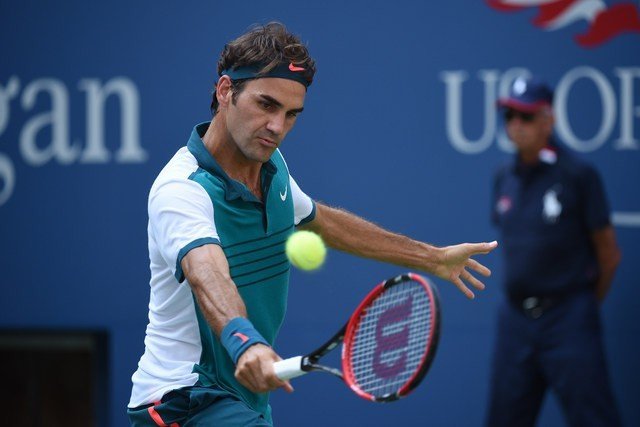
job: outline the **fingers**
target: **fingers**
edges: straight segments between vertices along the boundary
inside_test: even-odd
[[[278,388],[282,388],[289,393],[294,390],[289,382],[280,380],[273,371],[269,372],[264,372],[259,368],[255,368],[250,365],[245,365],[242,367],[237,367],[235,375],[237,380],[244,386],[255,393],[262,393],[274,390]]]
[[[475,297],[474,293],[465,285],[459,277],[458,277],[453,280],[452,281],[455,286],[461,291],[462,291],[465,296],[470,299],[474,299]]]
[[[476,272],[488,278],[491,274],[491,270],[486,267],[480,263],[472,259],[468,259],[465,263],[466,267],[470,268]]]
[[[470,244],[471,254],[487,254],[497,247],[499,242],[495,241],[490,242],[476,243]]]
[[[261,372],[259,369],[253,369],[250,365],[236,370],[236,379],[244,386],[255,393],[262,393],[274,390],[280,387],[284,388],[287,392],[292,392],[293,390],[292,386],[287,382],[282,381],[278,379],[275,373],[269,374]]]
[[[282,387],[286,392],[291,393],[294,391],[294,390],[289,381],[284,381]]]
[[[475,288],[479,290],[484,290],[485,286],[482,282],[477,279],[467,271],[463,269],[463,273],[461,274],[461,278],[466,282],[470,284]]]
[[[269,362],[270,366],[268,370],[267,376],[265,377],[267,381],[268,387],[266,391],[270,391],[274,390],[278,388],[283,388],[286,392],[290,393],[294,391],[292,386],[289,381],[284,381],[277,377],[273,368],[273,362]]]
[[[451,280],[458,289],[464,293],[467,298],[471,299],[475,299],[475,295],[470,288],[469,290],[468,284],[479,290],[485,290],[485,285],[481,281],[474,277],[471,273],[464,269],[463,269],[459,276],[455,277]]]
[[[274,390],[278,388],[282,388],[289,393],[295,391],[288,381],[283,381],[276,376],[273,366],[274,361],[281,360],[273,350],[269,347],[258,344],[251,347],[241,356],[236,367],[235,376],[238,381],[244,386],[253,392],[258,393],[262,393]]]
[[[253,375],[252,371],[240,366],[236,367],[235,375],[236,379],[245,387],[250,390],[254,392],[258,392],[259,388],[261,388],[260,381]]]

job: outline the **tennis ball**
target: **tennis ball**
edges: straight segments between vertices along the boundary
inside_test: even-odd
[[[315,270],[323,264],[326,256],[326,247],[321,237],[317,234],[310,231],[296,231],[287,240],[285,248],[286,254],[292,264],[298,268],[307,271]]]

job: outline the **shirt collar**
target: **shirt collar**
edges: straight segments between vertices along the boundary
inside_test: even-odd
[[[195,126],[192,131],[191,135],[187,144],[187,148],[196,159],[200,167],[219,179],[223,182],[225,189],[225,199],[229,201],[240,198],[246,201],[257,202],[261,202],[250,192],[245,185],[236,180],[232,179],[223,169],[207,149],[202,140],[211,122],[204,122]],[[264,183],[272,181],[272,176],[276,174],[278,170],[276,166],[270,158],[262,167],[261,174]]]

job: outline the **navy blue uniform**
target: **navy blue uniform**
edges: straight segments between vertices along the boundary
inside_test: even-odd
[[[571,426],[615,426],[621,424],[609,384],[602,342],[598,303],[593,289],[598,278],[598,268],[591,239],[592,232],[610,225],[608,204],[599,175],[594,168],[554,145],[541,150],[539,162],[532,166],[516,161],[498,171],[494,183],[492,220],[500,230],[504,256],[506,299],[499,312],[497,338],[493,363],[493,376],[488,426],[533,426],[546,390],[550,387],[558,396]]]

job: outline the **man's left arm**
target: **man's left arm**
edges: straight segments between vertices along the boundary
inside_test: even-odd
[[[316,203],[316,215],[314,220],[301,227],[318,233],[330,247],[359,256],[373,259],[427,272],[449,281],[459,288],[469,298],[474,298],[473,292],[469,289],[468,284],[479,290],[484,289],[484,284],[472,275],[469,269],[487,277],[491,274],[490,269],[470,258],[478,254],[487,254],[497,246],[497,242],[483,243],[467,243],[439,248],[386,230],[347,211]]]
[[[591,232],[591,238],[594,248],[599,269],[599,275],[595,290],[598,300],[602,302],[605,298],[611,286],[614,275],[621,258],[621,253],[616,241],[615,231],[613,226],[609,225],[605,227]]]
[[[615,231],[610,221],[610,209],[603,182],[595,167],[589,166],[582,171],[580,182],[584,203],[584,220],[589,230],[589,236],[593,246],[599,270],[599,274],[595,289],[596,295],[599,301],[603,301],[610,289],[615,272],[621,258],[621,254],[616,241]]]

